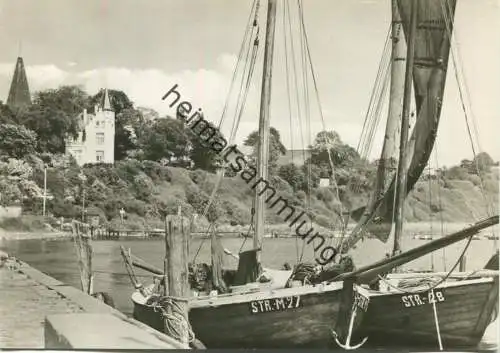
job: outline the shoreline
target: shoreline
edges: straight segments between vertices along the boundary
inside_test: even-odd
[[[71,239],[71,232],[63,231],[50,231],[46,230],[34,231],[25,231],[5,230],[0,227],[0,241],[31,240],[48,240]],[[433,221],[432,225],[428,222],[413,222],[405,224],[405,230],[409,236],[431,234],[439,234],[441,231],[441,224]],[[233,227],[229,226],[221,226],[220,230],[222,238],[240,238],[242,233],[246,235],[248,231],[248,227],[238,226]],[[285,224],[269,225],[266,231],[266,238],[273,232],[279,235],[277,238],[288,238],[287,234],[292,231]],[[454,223],[443,223],[442,228],[446,234],[465,228],[473,222],[458,222]],[[137,233],[128,234],[120,237],[121,240],[132,239],[154,239],[158,237],[145,237],[142,231],[137,231]],[[194,232],[196,238],[202,238],[206,237],[204,232]],[[496,225],[493,229],[499,229]],[[485,230],[487,233],[489,230]]]

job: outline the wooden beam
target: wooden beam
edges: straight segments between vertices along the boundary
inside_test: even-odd
[[[181,314],[188,324],[188,298],[190,289],[188,279],[188,239],[190,232],[189,218],[178,216],[166,218],[166,240],[165,238],[166,254],[164,263],[165,283],[165,291],[167,296],[172,297]],[[184,330],[178,334],[180,335],[179,340],[183,343],[188,343],[189,337],[189,332]],[[166,311],[172,314],[174,309],[170,304]],[[179,330],[186,327],[182,325]]]

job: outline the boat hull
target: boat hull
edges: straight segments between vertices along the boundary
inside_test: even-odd
[[[368,336],[370,344],[381,345],[425,346],[438,347],[438,338],[433,301],[435,301],[440,334],[444,349],[476,346],[480,341],[488,325],[495,319],[498,302],[498,277],[447,283],[439,286],[434,291],[434,295],[425,292],[417,294],[401,293],[383,293],[379,292],[370,296],[370,305],[359,328],[358,337]]]
[[[301,347],[332,348],[337,347],[332,332],[335,328],[340,307],[342,292],[342,284],[337,283],[332,289],[332,285],[324,286],[325,290],[318,290],[318,287],[304,288],[289,288],[266,293],[261,292],[248,295],[196,300],[190,303],[189,319],[197,339],[201,341],[207,348],[292,348]],[[163,332],[163,324],[161,313],[150,306],[135,300],[133,295],[134,309],[134,318],[158,330]],[[355,321],[354,327],[358,326],[359,322]]]

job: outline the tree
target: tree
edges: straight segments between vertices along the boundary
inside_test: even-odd
[[[310,147],[311,151],[311,162],[314,164],[323,168],[326,167],[330,169],[330,158],[331,158],[333,165],[337,167],[342,167],[351,166],[355,161],[360,159],[360,157],[356,150],[347,144],[343,143],[338,133],[334,131],[321,131],[316,136],[312,146]]]
[[[449,180],[467,180],[468,172],[468,170],[459,166],[454,166],[445,171],[444,177]]]
[[[203,117],[208,124],[207,126],[200,124],[193,129],[186,126],[190,140],[191,146],[189,153],[189,157],[193,163],[195,168],[213,172],[218,166],[222,166],[224,162],[223,162],[222,157],[217,153],[221,151],[215,151],[212,144],[213,141],[221,142],[224,137],[218,128],[212,123],[208,121]],[[220,145],[221,149],[225,146]]]
[[[32,131],[20,125],[8,124],[0,124],[0,151],[10,157],[18,158],[22,158],[27,155],[35,152],[37,144],[37,135]]]
[[[109,89],[108,94],[112,108],[116,115],[120,114],[123,110],[128,109],[134,109],[133,102],[129,98],[123,91],[119,90]],[[103,104],[102,103],[105,90],[101,89],[98,93],[90,98],[88,107],[91,109],[97,105]]]
[[[155,121],[145,126],[143,131],[141,132],[138,143],[143,151],[145,160],[146,159],[157,161],[163,158],[167,158],[170,162],[173,158],[182,159],[188,156],[190,145],[190,138],[186,130],[182,121],[169,118],[168,118]]]
[[[281,141],[280,134],[274,127],[270,127],[269,150],[269,159],[268,161],[269,175],[274,175],[278,170],[278,161],[280,157],[286,153],[286,149]],[[257,159],[259,136],[258,131],[253,131],[255,132],[250,133],[244,142],[244,145],[247,146],[253,147],[252,157],[256,160]]]
[[[306,192],[309,192],[309,188],[313,189],[319,186],[319,182],[321,177],[323,177],[324,172],[321,167],[311,163],[311,159],[308,159],[301,168],[302,172],[304,176],[302,185],[301,185],[300,189]]]
[[[116,115],[115,124],[115,160],[121,160],[128,156],[128,151],[135,150],[139,147],[138,142],[138,136],[142,133],[143,129],[144,120],[141,112],[134,109],[125,109]]]
[[[304,171],[300,169],[293,163],[289,163],[280,167],[277,175],[287,182],[293,189],[295,191],[302,189],[305,184],[305,176]]]
[[[474,174],[477,174],[476,168],[481,172],[488,172],[495,163],[494,161],[489,154],[485,152],[480,152],[482,153],[477,154],[474,159],[472,165],[472,166],[474,170]]]
[[[213,172],[219,164],[220,160],[219,156],[214,150],[207,146],[196,136],[191,136],[191,145],[192,147],[189,152],[189,157],[193,163],[195,168]]]
[[[63,86],[57,89],[53,89],[37,92],[34,99],[34,104],[29,107],[26,111],[20,112],[18,119],[20,124],[35,132],[38,136],[38,143],[37,148],[39,152],[61,153],[65,153],[65,140],[68,135],[76,137],[80,129],[79,123],[77,117],[87,105],[88,101],[88,95],[80,88],[76,86]]]
[[[0,101],[0,124],[14,124],[17,122],[16,115],[8,106],[4,104]]]

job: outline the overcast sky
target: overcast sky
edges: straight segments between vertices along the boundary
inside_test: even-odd
[[[210,120],[218,121],[225,101],[232,73],[252,1],[246,0],[0,0],[0,99],[6,99],[16,57],[21,54],[25,61],[31,91],[56,87],[61,84],[81,84],[91,95],[104,86],[125,91],[137,106],[151,107],[162,114],[171,114],[172,110],[160,98],[176,82],[185,98],[204,110]],[[304,16],[327,129],[337,130],[344,141],[356,147],[360,135],[390,20],[390,0],[304,0]],[[494,0],[458,0],[455,33],[459,56],[470,96],[471,107],[477,123],[481,149],[490,153],[496,160],[500,159],[500,152],[496,136],[500,130],[500,58],[499,3]],[[458,93],[451,61],[438,140],[438,159],[440,164],[453,164],[472,155]],[[282,24],[279,20],[277,24],[271,125],[279,129],[286,147],[301,148],[298,123],[290,130],[284,86],[283,36],[280,30]],[[258,72],[256,68],[256,77],[240,127],[237,142],[258,126]],[[318,114],[311,113],[311,135],[323,129]],[[376,156],[380,149],[380,133],[371,155]],[[281,19],[281,0],[277,17]]]

